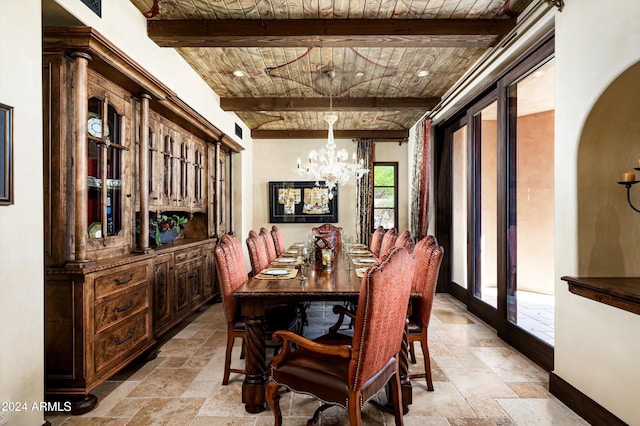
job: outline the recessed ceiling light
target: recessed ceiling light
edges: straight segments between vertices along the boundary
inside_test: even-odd
[[[243,77],[247,74],[242,70],[235,70],[234,72],[233,70],[233,75],[239,77]]]
[[[533,77],[539,77],[543,76],[544,72],[542,70],[538,70],[533,73]]]
[[[419,77],[423,77],[428,75],[429,73],[429,71],[425,70],[420,70],[416,72],[416,75]]]
[[[358,71],[354,74],[358,77],[362,77],[364,76],[364,72],[360,71]]]

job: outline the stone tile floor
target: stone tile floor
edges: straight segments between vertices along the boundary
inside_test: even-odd
[[[424,380],[413,381],[413,403],[403,420],[406,426],[441,425],[463,426],[472,425],[584,425],[588,424],[548,392],[548,374],[496,336],[496,332],[469,313],[459,302],[447,295],[436,295],[429,332],[435,392],[427,392]],[[242,375],[232,374],[229,386],[221,386],[226,330],[222,305],[218,303],[209,306],[192,317],[191,321],[160,348],[157,359],[146,362],[136,362],[96,389],[94,393],[99,399],[99,405],[92,411],[79,417],[61,413],[48,413],[46,419],[53,425],[102,425],[106,426],[163,425],[203,425],[260,426],[273,424],[272,413],[268,410],[257,415],[247,413],[241,401]],[[283,395],[281,403],[285,426],[304,425],[320,403],[309,397],[291,393]],[[312,304],[307,335],[316,336],[335,321],[335,316],[331,311],[332,302]],[[370,404],[363,406],[363,425],[393,425],[393,417],[379,411]],[[323,412],[319,426],[348,425],[345,411],[337,406]],[[411,372],[419,372],[423,366],[421,349],[416,345],[418,363],[411,366]],[[239,341],[233,359],[234,366],[241,367]]]

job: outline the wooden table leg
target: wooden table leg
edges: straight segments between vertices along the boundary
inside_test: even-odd
[[[245,343],[245,376],[242,388],[242,402],[245,403],[245,411],[254,414],[266,410],[265,393],[266,378],[266,329],[264,317],[264,302],[246,299],[242,301],[242,314],[245,320],[247,335]]]

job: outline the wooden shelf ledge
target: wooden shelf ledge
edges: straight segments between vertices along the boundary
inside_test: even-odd
[[[568,283],[568,287],[570,292],[598,302],[619,308],[636,314],[640,314],[640,277],[574,277],[564,276],[560,278]]]

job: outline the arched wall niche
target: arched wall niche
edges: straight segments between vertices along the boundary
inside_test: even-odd
[[[637,166],[640,158],[640,61],[628,69],[609,85],[595,104],[585,123],[580,141],[578,155],[578,221],[578,275],[588,277],[621,277],[640,276],[640,214],[632,210],[627,204],[626,189],[617,183],[622,172],[630,171]],[[631,198],[636,206],[640,206],[640,187],[632,188]]]

